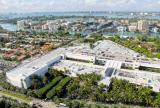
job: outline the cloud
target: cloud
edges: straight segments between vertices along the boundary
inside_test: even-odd
[[[85,5],[92,6],[96,5],[97,4],[97,0],[85,0]]]
[[[135,3],[137,2],[134,0],[104,0],[104,3],[107,5],[125,5]]]
[[[146,11],[151,10],[160,10],[160,0],[0,0],[0,12],[26,12],[51,11],[79,11],[102,10],[106,11],[109,10],[113,10],[122,11],[120,10],[129,11],[142,10]]]
[[[0,11],[19,11],[19,12],[23,11],[21,12],[26,11],[26,12],[29,11],[27,12],[32,11],[40,11],[38,10],[43,11],[48,10],[52,8],[54,4],[54,0],[0,0]]]
[[[158,7],[160,6],[160,0],[156,2],[148,1],[148,5],[147,6],[151,7],[155,7],[153,8]]]

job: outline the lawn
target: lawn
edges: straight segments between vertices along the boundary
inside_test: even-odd
[[[0,90],[0,93],[11,96],[17,98],[21,99],[25,101],[31,102],[32,100],[32,99],[24,95],[18,93],[14,93],[9,91]]]

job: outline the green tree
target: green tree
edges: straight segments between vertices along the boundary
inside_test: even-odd
[[[159,92],[156,96],[156,99],[154,101],[154,106],[158,108],[160,107],[160,94]]]
[[[44,85],[48,83],[49,79],[46,75],[43,79],[43,83]]]
[[[34,76],[33,74],[30,78],[31,80],[31,84],[34,89],[38,89],[42,87],[43,83],[42,85],[42,81],[41,77],[38,76],[34,74]]]
[[[63,72],[56,69],[51,68],[50,67],[48,71],[51,76],[55,77],[59,76],[63,76]]]

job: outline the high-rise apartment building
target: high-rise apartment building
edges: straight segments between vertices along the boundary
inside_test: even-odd
[[[138,30],[142,32],[146,32],[149,31],[149,26],[148,22],[144,20],[140,20],[139,22],[138,20]]]

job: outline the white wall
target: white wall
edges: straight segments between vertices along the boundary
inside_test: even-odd
[[[31,82],[30,77],[31,75],[35,74],[42,77],[48,72],[48,69],[50,65],[60,60],[61,60],[61,56],[59,56],[55,58],[42,67],[41,67],[37,70],[34,72],[32,73],[34,74],[24,76],[20,75],[18,75],[15,77],[16,76],[11,73],[7,73],[6,75],[8,80],[7,81],[13,85],[18,87],[22,88],[22,83],[23,81],[23,85],[25,89],[26,89],[31,86]]]
[[[19,76],[16,77],[11,74],[7,73],[9,74],[6,74],[7,78],[7,81],[13,85],[18,87],[22,87],[21,82]]]

